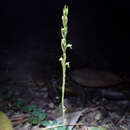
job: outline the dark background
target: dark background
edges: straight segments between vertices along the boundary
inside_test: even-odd
[[[14,0],[10,1],[5,0],[0,2],[0,51],[1,65],[5,60],[9,60],[11,56],[14,59],[18,62],[28,61],[30,59],[43,61],[45,65],[46,64],[51,63],[51,65],[55,65],[57,63],[61,53],[60,48],[60,40],[61,36],[60,34],[61,22],[62,8],[66,2],[69,6],[69,28],[68,41],[73,44],[73,50],[68,53],[72,64],[70,68],[87,67],[91,67],[105,69],[113,71],[117,71],[130,72],[130,47],[129,49],[130,40],[129,36],[130,32],[130,14],[129,3],[126,1],[121,1],[91,0],[81,1],[71,0],[65,1],[67,2],[61,0],[57,1],[51,0],[46,1],[40,0],[35,1],[25,0],[19,1]],[[46,58],[50,62],[44,62]]]

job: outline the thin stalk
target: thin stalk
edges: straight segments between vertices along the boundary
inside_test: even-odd
[[[62,106],[62,114],[64,126],[64,130],[66,129],[66,122],[65,113],[66,109],[64,105],[65,88],[66,78],[66,66],[70,67],[69,66],[69,62],[66,62],[67,57],[66,52],[67,48],[71,48],[72,50],[72,46],[71,44],[67,44],[66,37],[67,37],[68,29],[67,25],[68,23],[68,7],[65,5],[63,9],[62,21],[63,25],[61,29],[61,33],[62,37],[61,42],[61,48],[63,53],[60,59],[59,60],[61,61],[62,69],[62,102],[61,100]]]
[[[64,105],[64,102],[65,90],[66,76],[66,63],[65,65],[66,61],[66,55],[65,52],[63,57],[65,58],[63,58],[64,60],[63,59],[64,64],[62,64],[62,76],[63,74],[62,79],[62,114],[64,126],[64,130],[66,129],[66,122],[65,113],[66,109]]]

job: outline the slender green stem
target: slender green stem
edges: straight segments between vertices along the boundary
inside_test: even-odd
[[[64,105],[64,101],[65,89],[66,75],[66,66],[70,67],[69,66],[69,62],[66,62],[67,57],[66,52],[67,48],[72,48],[72,45],[71,44],[67,44],[66,37],[67,37],[68,29],[67,25],[68,23],[68,7],[65,5],[63,9],[63,13],[62,18],[63,27],[61,29],[61,33],[62,37],[61,42],[61,48],[63,53],[60,59],[62,67],[62,79],[63,77],[62,82],[62,102],[61,100],[62,106],[62,113],[64,126],[64,130],[66,129],[66,122],[65,113],[66,109]]]
[[[62,113],[64,125],[64,130],[66,129],[66,122],[65,113],[66,109],[64,105],[64,101],[65,89],[66,73],[66,63],[65,65],[66,61],[66,54],[65,52],[63,58],[64,56],[63,60],[64,58],[63,62],[64,62],[62,65],[62,74],[63,76],[62,79],[63,77],[62,82]]]

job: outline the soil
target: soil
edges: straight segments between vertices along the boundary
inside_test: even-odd
[[[37,105],[43,109],[43,111],[47,113],[49,119],[55,119],[59,115],[61,115],[61,107],[59,111],[60,101],[60,97],[61,93],[55,88],[61,85],[61,73],[59,70],[59,66],[55,60],[56,55],[54,50],[49,49],[49,53],[45,48],[44,53],[41,57],[42,50],[37,50],[40,48],[33,47],[36,49],[28,51],[25,47],[22,51],[20,48],[12,49],[3,51],[4,56],[1,60],[0,70],[0,96],[1,94],[0,103],[0,111],[4,112],[8,115],[11,120],[16,113],[19,115],[24,114],[19,111],[13,111],[11,107],[12,104],[7,100],[3,99],[5,89],[11,90],[15,92],[17,97],[24,100],[25,105]],[[66,106],[68,107],[67,111],[75,111],[83,109],[83,105],[85,107],[91,106],[90,109],[98,107],[98,109],[91,112],[83,115],[80,122],[84,122],[87,126],[100,125],[106,126],[110,130],[121,130],[125,129],[130,130],[130,123],[129,100],[109,100],[101,96],[98,89],[95,90],[87,88],[87,101],[84,105],[81,101],[82,99],[78,96],[82,87],[80,87],[76,84],[72,84],[79,89],[74,89],[78,92],[75,95],[73,92],[65,96],[67,102]],[[17,130],[19,127],[19,130],[23,128],[27,121],[22,119],[19,124],[15,124],[14,129]],[[33,128],[30,123],[29,125],[25,130],[32,130]],[[69,88],[70,83],[67,79],[67,85]],[[96,115],[96,122],[94,121]]]

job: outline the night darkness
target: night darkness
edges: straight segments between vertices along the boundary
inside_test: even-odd
[[[92,1],[88,1],[84,2],[78,1],[66,1],[70,8],[69,21],[69,34],[68,38],[69,42],[73,44],[73,48],[71,56],[73,57],[72,64],[72,68],[79,67],[92,67],[104,69],[108,69],[114,71],[129,71],[130,61],[129,39],[130,29],[130,15],[129,4],[124,2],[116,1],[109,1],[101,0],[99,1],[96,0]],[[49,62],[53,63],[54,61],[58,59],[60,51],[60,33],[61,21],[62,9],[65,3],[64,1],[23,1],[14,1],[2,1],[0,5],[0,12],[1,20],[0,29],[1,35],[0,42],[1,46],[0,47],[1,59],[1,63],[6,60],[11,56],[15,59],[22,59],[22,61],[27,60],[30,58],[44,60],[44,56],[51,52],[53,52]]]
[[[129,2],[122,0],[0,0],[0,120],[0,130],[1,128],[1,124],[8,122],[2,117],[1,119],[1,111],[6,113],[13,122],[17,124],[24,129],[33,130],[33,124],[33,123],[37,125],[34,129],[39,129],[41,122],[44,126],[48,125],[47,120],[52,120],[56,121],[57,117],[60,116],[61,108],[61,91],[62,81],[63,81],[61,64],[59,60],[62,54],[61,47],[61,43],[62,9],[66,3],[69,7],[69,12],[68,35],[67,40],[69,44],[72,44],[72,50],[67,49],[67,60],[70,61],[70,69],[67,68],[65,90],[65,101],[66,112],[72,113],[74,116],[72,120],[71,119],[67,120],[67,123],[72,122],[67,126],[75,126],[79,128],[79,124],[81,124],[82,129],[89,129],[88,126],[99,126],[97,129],[103,124],[104,127],[110,127],[110,129],[125,129],[128,124],[128,130],[130,129],[130,83],[130,6]],[[32,122],[28,126],[28,118],[32,117]],[[30,113],[24,113],[23,108],[28,109]],[[33,106],[37,106],[41,109],[35,109],[38,107],[32,107]],[[86,127],[82,126],[84,122]],[[43,116],[42,112],[45,112]],[[80,108],[87,107],[84,109]],[[71,118],[70,114],[68,117]],[[58,125],[54,122],[52,123]],[[4,126],[9,126],[5,124]]]

